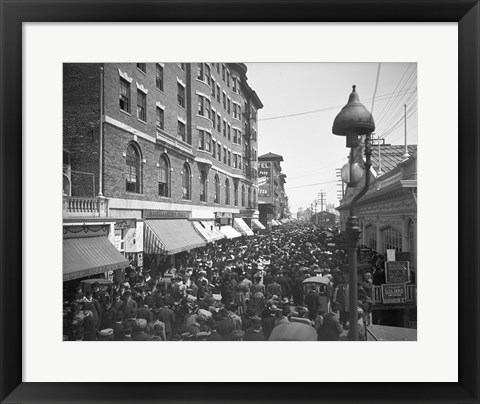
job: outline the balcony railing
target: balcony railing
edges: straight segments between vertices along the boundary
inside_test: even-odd
[[[74,197],[64,196],[64,206],[63,204],[64,215],[69,216],[75,216],[102,217],[106,216],[106,211],[107,199],[103,198],[85,197]]]

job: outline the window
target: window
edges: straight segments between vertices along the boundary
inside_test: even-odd
[[[205,81],[210,87],[211,85],[211,73],[210,66],[207,64],[205,64]]]
[[[369,226],[365,228],[365,237],[364,244],[366,245],[374,251],[377,251],[377,231],[376,226],[370,225]]]
[[[216,84],[217,90],[216,96],[217,98],[217,102],[220,103],[220,99],[221,93],[220,84]]]
[[[237,154],[234,154],[233,157],[234,157],[233,160],[233,168],[237,168],[238,164],[238,158]]]
[[[242,113],[241,106],[239,105],[237,105],[237,110],[238,118],[240,121],[242,117]]]
[[[189,166],[187,162],[183,165],[182,178],[182,199],[186,200],[190,200],[191,198],[191,171]]]
[[[163,91],[164,87],[163,86],[163,68],[161,65],[157,64],[156,65],[156,88],[161,91]]]
[[[217,114],[217,130],[220,134],[221,130],[221,115],[219,114]]]
[[[228,177],[225,181],[225,204],[228,205],[230,204],[230,183],[228,179]]]
[[[226,120],[223,120],[223,136],[226,137],[227,129],[227,124]]]
[[[237,118],[237,110],[236,105],[233,101],[233,107],[232,105],[233,113],[233,118]]]
[[[230,87],[230,73],[231,72],[227,71],[227,79],[226,84],[227,82],[227,87],[231,88]]]
[[[215,175],[214,182],[215,190],[214,199],[214,203],[220,203],[220,181],[218,175]]]
[[[136,146],[131,144],[127,147],[126,160],[126,191],[129,192],[140,193],[141,191],[140,180],[141,182],[141,168],[140,153]]]
[[[244,207],[245,207],[245,185],[242,184],[241,195],[241,206]]]
[[[177,121],[178,123],[177,128],[178,134],[178,138],[184,142],[186,141],[186,137],[185,139],[186,133],[186,126],[183,122],[179,121]]]
[[[207,200],[207,177],[205,172],[203,171],[201,171],[200,176],[200,183],[201,187],[200,188],[200,201],[202,202],[206,202]]]
[[[219,144],[217,148],[217,159],[220,163],[221,161],[221,145]]]
[[[232,152],[228,151],[228,156],[227,165],[230,166],[231,166],[231,153]]]
[[[227,100],[227,110],[230,115],[231,112],[231,102],[229,97]]]
[[[234,205],[237,206],[238,206],[238,182],[234,182]]]
[[[199,149],[204,150],[205,150],[205,132],[201,130],[198,131],[199,139]]]
[[[178,93],[177,95],[178,105],[182,107],[183,108],[185,108],[185,88],[179,83],[177,83],[177,89]]]
[[[211,142],[212,144],[211,134],[207,132],[205,132],[205,150],[209,152],[211,151]]]
[[[198,115],[200,115],[210,119],[211,114],[210,107],[210,101],[202,96],[198,94]]]
[[[216,142],[214,141],[212,141],[212,154],[213,158],[216,158]]]
[[[168,197],[169,195],[170,172],[170,169],[168,159],[163,153],[160,157],[159,163],[158,186],[158,190],[159,196]]]
[[[214,130],[215,128],[216,130],[216,113],[214,109],[212,109],[211,114],[211,118]]]
[[[223,163],[226,164],[227,164],[227,149],[225,146],[223,149]]]
[[[203,63],[197,63],[197,79],[203,81],[204,79],[204,68]]]
[[[242,169],[242,158],[239,154],[238,159],[238,169]]]
[[[247,198],[248,205],[246,205],[250,208],[252,207],[251,194],[252,196],[251,191],[251,187],[248,187],[248,200]]]
[[[215,81],[212,76],[211,79],[211,94],[213,98],[214,100],[216,96],[216,88]]]
[[[137,90],[137,118],[145,122],[147,118],[146,113],[146,95],[143,91]]]
[[[233,85],[233,90],[236,94],[237,90],[237,79],[236,77],[232,77]]]
[[[231,127],[232,126],[228,125],[228,129],[227,134],[228,140],[231,140]]]
[[[226,69],[225,64],[222,64],[222,80],[225,81]]]
[[[120,92],[119,96],[120,100],[119,101],[120,109],[126,112],[130,113],[130,83],[122,78],[120,78]]]
[[[223,92],[223,107],[225,111],[227,109],[226,102],[226,94],[227,93]]]
[[[179,63],[177,64],[179,68],[183,71],[185,71],[185,63]]]
[[[146,73],[146,63],[137,63],[137,68],[144,73]]]
[[[383,230],[382,229],[383,249],[382,253],[386,253],[387,249],[395,249],[396,252],[402,252],[402,236],[401,232],[391,227],[388,227]]]
[[[164,129],[164,112],[162,108],[156,107],[156,125],[158,129]]]

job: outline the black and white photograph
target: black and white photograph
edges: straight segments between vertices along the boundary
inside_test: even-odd
[[[152,62],[146,63],[63,63],[63,341],[417,341],[417,63],[259,63],[203,62],[173,63]]]

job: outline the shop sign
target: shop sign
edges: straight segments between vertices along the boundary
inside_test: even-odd
[[[218,219],[232,219],[232,213],[228,212],[215,212],[215,218]]]
[[[147,219],[160,218],[188,218],[190,217],[190,213],[189,211],[167,210],[154,210],[146,209],[144,210],[143,211],[143,217]]]
[[[259,162],[258,165],[258,184],[259,188],[258,192],[260,197],[271,197],[271,187],[272,167],[270,162]]]
[[[390,284],[393,283],[405,283],[409,281],[409,261],[391,261],[386,263],[386,282]]]
[[[143,252],[143,236],[144,228],[143,230],[144,222],[137,222],[136,227],[128,229],[125,236],[125,252]]]
[[[253,209],[251,210],[240,210],[240,212],[239,213],[235,215],[235,217],[244,218],[242,217],[248,218],[252,218],[254,214],[255,211]]]
[[[125,219],[120,219],[115,222],[114,228],[117,229],[126,229],[134,226],[134,223],[130,223],[133,221]]]
[[[382,298],[382,302],[385,304],[397,304],[406,302],[406,293],[405,284],[381,284]]]

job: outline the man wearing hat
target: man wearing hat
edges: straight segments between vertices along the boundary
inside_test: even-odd
[[[123,340],[123,339],[125,335],[124,326],[122,322],[123,318],[123,314],[120,312],[116,312],[114,315],[112,324],[111,325],[112,330],[113,328],[114,340],[118,341]]]
[[[146,341],[148,338],[148,334],[146,333],[147,321],[144,319],[137,319],[136,321],[136,325],[134,328],[132,335],[133,340],[138,341]]]
[[[252,327],[247,330],[245,334],[244,339],[246,341],[266,341],[266,339],[262,331],[261,324],[261,319],[257,317],[253,317],[252,320]]]

